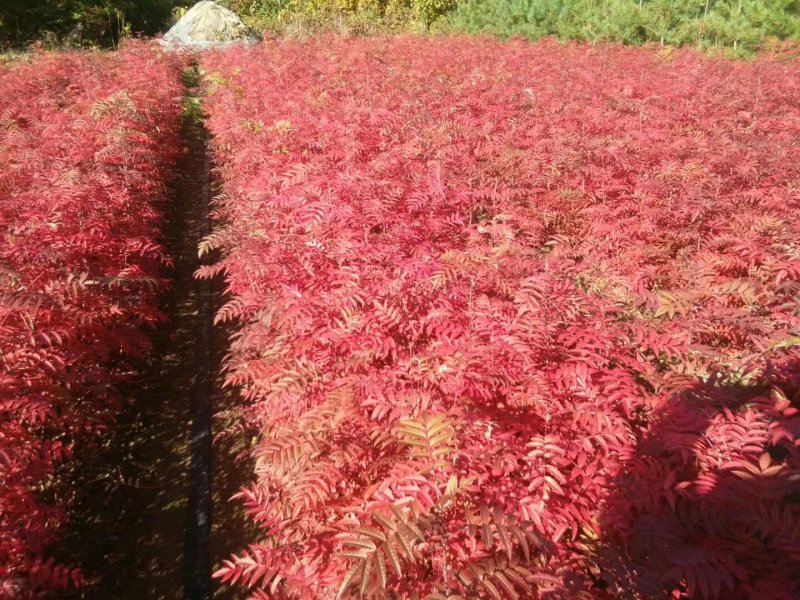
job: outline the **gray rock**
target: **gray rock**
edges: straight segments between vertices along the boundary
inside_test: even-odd
[[[226,46],[238,43],[253,43],[259,40],[256,34],[245,25],[235,13],[211,0],[201,0],[185,13],[181,19],[166,33],[162,41],[164,45],[176,47],[208,48]]]

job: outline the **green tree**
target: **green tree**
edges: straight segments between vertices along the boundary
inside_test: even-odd
[[[121,36],[130,33],[154,34],[168,26],[172,8],[188,3],[182,0],[4,0],[0,6],[0,44],[24,44],[43,37],[73,45],[115,45]]]
[[[655,42],[665,45],[694,45],[705,48],[724,47],[739,53],[752,51],[767,38],[783,39],[800,37],[800,0],[464,0],[448,17],[449,29],[477,33],[490,33],[505,36],[520,34],[534,39],[547,35],[555,35],[563,39],[579,39],[593,41],[612,41],[631,44]]]

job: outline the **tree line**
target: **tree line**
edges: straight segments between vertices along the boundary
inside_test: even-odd
[[[768,41],[800,38],[800,0],[220,0],[258,28],[282,31],[344,29],[351,33],[388,33],[402,31],[418,31],[483,33],[506,37],[517,35],[535,39],[546,36],[592,41],[609,41],[631,44],[653,42],[665,45],[692,45],[704,49],[725,48],[741,54],[751,52]],[[192,4],[192,0],[4,0],[0,9],[0,47],[25,44],[35,40],[73,46],[99,45],[114,46],[122,36],[135,33],[150,35],[165,30],[180,12]]]

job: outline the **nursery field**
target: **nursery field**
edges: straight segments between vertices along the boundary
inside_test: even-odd
[[[170,262],[159,243],[162,202],[177,150],[181,87],[178,62],[163,59],[144,46],[133,44],[124,52],[112,55],[42,54],[0,71],[0,355],[0,598],[32,597],[82,584],[83,575],[79,567],[59,563],[46,552],[59,537],[74,491],[57,483],[55,475],[101,438],[125,402],[116,387],[133,376],[132,361],[149,353],[148,331],[165,317],[157,309],[163,264]]]
[[[401,38],[388,40],[281,42],[205,55],[207,124],[224,193],[217,202],[218,229],[201,244],[201,251],[221,250],[223,258],[199,274],[225,273],[229,298],[216,319],[237,324],[227,361],[226,384],[241,390],[242,405],[225,413],[220,435],[254,435],[255,477],[238,497],[262,531],[262,539],[225,563],[215,577],[256,590],[253,597],[534,598],[796,598],[800,591],[800,446],[800,303],[800,70],[795,62],[711,60],[693,52],[462,39]]]
[[[129,41],[116,53],[32,53],[0,70],[0,598],[174,598],[185,597],[467,599],[673,599],[792,600],[800,593],[800,62],[766,54],[747,61],[707,57],[693,50],[409,36],[390,38],[278,40],[190,55]],[[216,454],[212,483],[194,451],[210,452],[197,393],[213,397],[215,447],[238,453],[238,467]],[[145,484],[123,482],[92,503],[106,482],[79,473],[99,461],[118,460]],[[217,500],[240,485],[242,469],[247,480],[227,505],[248,523],[230,517]],[[87,459],[115,438],[119,456]]]

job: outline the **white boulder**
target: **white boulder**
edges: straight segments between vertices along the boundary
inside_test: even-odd
[[[258,37],[235,13],[211,0],[201,0],[185,13],[181,18],[164,36],[162,43],[168,46],[183,46],[195,48],[207,48],[225,46],[238,43],[252,43],[258,41]]]

